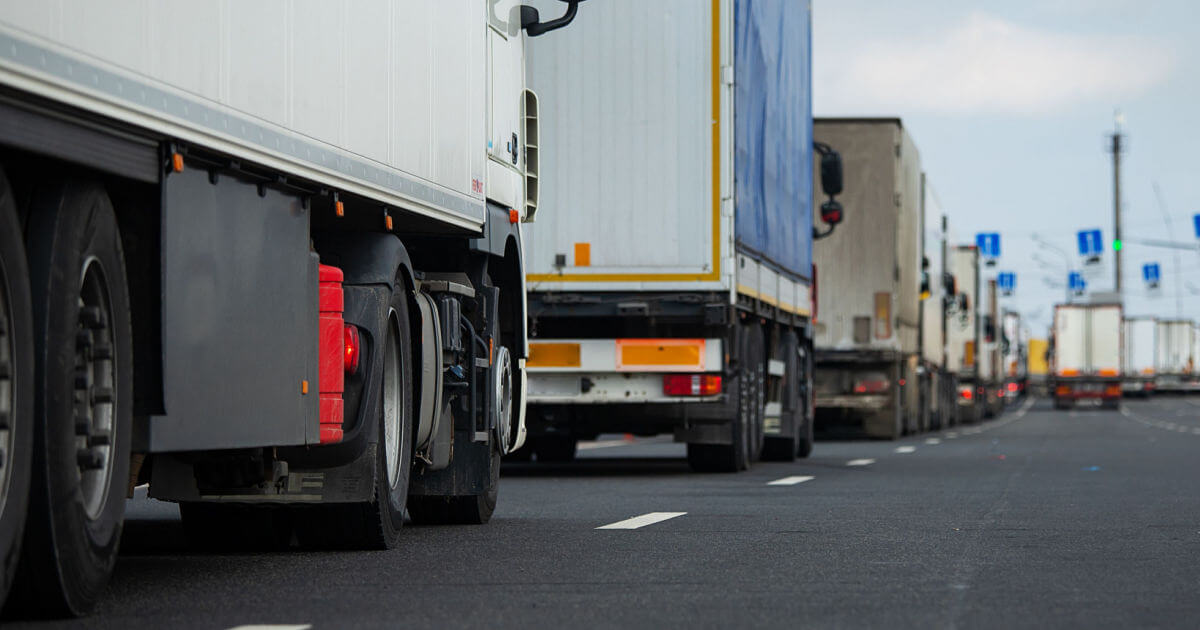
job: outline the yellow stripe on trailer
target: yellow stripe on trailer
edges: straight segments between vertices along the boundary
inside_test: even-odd
[[[530,342],[530,355],[526,362],[526,367],[567,367],[576,368],[581,366],[581,347],[579,343],[546,343]]]
[[[705,367],[705,339],[617,339],[616,344],[616,369],[620,371],[675,371],[679,370],[692,371],[701,371]]]

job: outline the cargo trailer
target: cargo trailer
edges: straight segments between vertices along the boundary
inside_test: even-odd
[[[524,454],[545,462],[573,459],[578,441],[601,433],[668,434],[687,445],[688,462],[695,471],[745,470],[758,456],[786,460],[808,455],[812,447],[811,407],[813,292],[811,73],[809,10],[806,2],[775,3],[729,0],[711,2],[610,0],[589,5],[589,17],[570,38],[541,38],[530,48],[530,83],[543,99],[544,138],[539,148],[547,178],[539,201],[549,214],[530,230],[527,256],[531,344],[530,371],[529,448]]]
[[[920,417],[928,417],[928,429],[942,429],[956,423],[956,405],[957,385],[956,374],[949,369],[946,338],[947,330],[947,310],[951,307],[954,296],[953,282],[948,282],[949,228],[948,217],[942,213],[928,185],[926,175],[922,174],[922,215],[924,228],[921,233],[922,253],[920,332],[921,362],[919,369],[921,404]]]
[[[981,257],[976,246],[954,246],[950,252],[948,269],[954,286],[954,297],[947,309],[947,367],[957,376],[956,415],[958,423],[976,423],[983,419],[986,396],[984,382],[980,379],[979,352],[981,337],[981,319],[978,306],[981,282]]]
[[[1154,391],[1155,381],[1158,321],[1154,317],[1133,317],[1124,319],[1124,340],[1122,370],[1122,392],[1126,395],[1148,396]]]
[[[1157,324],[1154,387],[1157,392],[1177,393],[1191,390],[1196,388],[1195,360],[1194,349],[1196,334],[1194,324],[1189,320],[1159,320]]]
[[[1122,337],[1122,308],[1120,304],[1060,304],[1055,306],[1053,337],[1053,379],[1052,387],[1055,409],[1070,409],[1079,400],[1098,400],[1104,408],[1117,409],[1121,395]]]
[[[988,418],[995,417],[1003,411],[1004,403],[1004,373],[1002,367],[1001,326],[997,282],[995,278],[989,278],[981,282],[984,293],[980,318],[981,330],[977,370],[978,382],[983,388],[983,417]]]
[[[919,376],[922,368],[921,324],[922,231],[920,154],[898,118],[858,119],[816,119],[814,126],[815,139],[838,148],[844,161],[847,183],[844,203],[856,211],[839,226],[837,246],[817,248],[814,257],[819,276],[818,295],[820,314],[815,327],[816,361],[816,404],[819,423],[851,427],[871,437],[893,439],[929,426],[928,408],[921,409],[922,387],[930,384]]]
[[[537,157],[539,98],[524,83],[525,38],[566,25],[578,11],[576,2],[558,5],[548,22],[511,0],[363,0],[314,3],[219,3],[13,2],[0,5],[0,439],[0,493],[0,590],[13,586],[9,607],[39,615],[84,614],[93,608],[117,559],[127,491],[148,483],[150,497],[179,503],[184,530],[199,543],[258,547],[389,548],[397,544],[402,523],[486,523],[496,506],[500,456],[522,445],[526,346],[522,223],[533,219],[546,157]]]
[[[1047,380],[1049,372],[1050,348],[1048,339],[1030,338],[1026,345],[1027,349],[1026,354],[1027,359],[1028,389],[1034,395],[1041,396],[1046,394]]]
[[[1002,315],[1001,340],[1001,349],[1003,381],[1003,395],[1006,402],[1010,403],[1024,396],[1028,386],[1027,358],[1021,315],[1015,311],[1005,310]]]

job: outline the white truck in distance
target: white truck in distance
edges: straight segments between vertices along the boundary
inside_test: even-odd
[[[1155,363],[1155,390],[1162,392],[1180,392],[1192,390],[1196,387],[1195,360],[1193,353],[1196,337],[1194,324],[1189,320],[1159,320],[1157,324],[1157,333]]]
[[[1125,395],[1136,395],[1147,396],[1154,391],[1155,380],[1158,322],[1154,317],[1133,317],[1124,320],[1124,341],[1122,371],[1122,390]]]
[[[1079,399],[1099,400],[1103,408],[1118,408],[1121,393],[1122,337],[1122,307],[1118,304],[1058,304],[1055,309],[1053,335],[1053,392],[1055,408],[1070,409]]]
[[[522,222],[533,218],[538,192],[538,99],[525,85],[525,39],[567,25],[577,13],[577,0],[554,6],[562,16],[548,22],[515,0],[332,0],[323,2],[8,2],[0,4],[0,337],[0,454],[0,599],[12,588],[8,609],[39,616],[84,614],[94,608],[117,559],[127,492],[146,483],[153,498],[179,503],[184,528],[198,543],[249,547],[391,548],[406,517],[418,523],[483,523],[496,507],[501,455],[522,445],[526,352]]]

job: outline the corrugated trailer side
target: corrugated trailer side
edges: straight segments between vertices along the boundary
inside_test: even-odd
[[[1157,325],[1155,390],[1165,392],[1177,392],[1187,390],[1191,381],[1194,367],[1192,353],[1193,339],[1195,334],[1191,320],[1159,320]]]

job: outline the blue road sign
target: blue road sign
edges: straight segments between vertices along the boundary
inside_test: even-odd
[[[1193,217],[1194,227],[1197,238],[1200,238],[1200,214],[1195,214]]]
[[[1157,287],[1161,280],[1161,269],[1159,264],[1155,262],[1156,263],[1147,263],[1143,265],[1142,270],[1143,280],[1152,288]]]
[[[1086,257],[1097,256],[1103,253],[1103,246],[1101,230],[1097,229],[1081,230],[1077,233],[1078,248],[1080,255]]]
[[[1086,289],[1086,281],[1082,273],[1077,271],[1070,271],[1068,279],[1068,283],[1070,290],[1078,294],[1083,293]]]
[[[1007,295],[1012,293],[1015,289],[1015,272],[1000,272],[997,277],[997,285],[1000,290]]]
[[[982,257],[992,259],[999,258],[1000,254],[1000,235],[997,233],[978,233],[976,237],[976,244]]]

